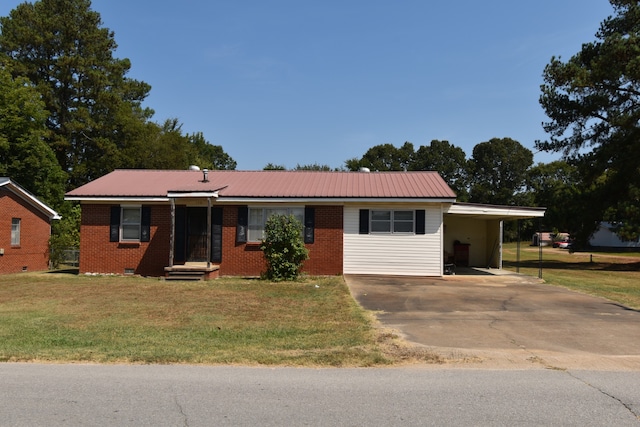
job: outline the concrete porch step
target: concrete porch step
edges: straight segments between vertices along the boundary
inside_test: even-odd
[[[199,281],[204,280],[205,272],[201,271],[171,271],[166,274],[165,280],[186,281]]]
[[[208,265],[205,263],[188,263],[183,265],[175,265],[171,267],[165,267],[165,280],[184,281],[199,281],[217,277],[217,274],[219,269],[219,265]]]

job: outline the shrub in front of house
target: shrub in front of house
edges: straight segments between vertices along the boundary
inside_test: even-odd
[[[267,265],[267,271],[263,274],[263,278],[274,281],[294,280],[298,278],[304,261],[308,258],[308,251],[304,244],[302,233],[303,225],[292,215],[273,215],[266,221],[264,232],[264,237],[261,247],[264,253]]]

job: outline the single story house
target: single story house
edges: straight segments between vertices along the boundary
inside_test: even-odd
[[[82,207],[80,255],[80,271],[84,273],[140,274],[149,276],[178,275],[194,272],[208,278],[223,276],[257,276],[266,269],[260,245],[265,222],[270,215],[278,213],[295,215],[304,225],[303,237],[310,255],[302,270],[311,275],[368,274],[442,276],[445,262],[454,262],[461,265],[501,268],[502,220],[544,216],[544,209],[455,203],[456,195],[437,172],[224,171],[190,170],[116,170],[68,193],[65,200],[79,201]]]
[[[51,221],[61,218],[56,212],[8,177],[0,177],[0,274],[15,273],[25,271],[40,271],[47,270],[49,266],[49,240],[51,233]]]
[[[596,230],[591,237],[589,242],[591,246],[596,247],[625,248],[640,248],[640,238],[634,241],[624,241],[616,234],[614,225],[606,222],[601,222]]]

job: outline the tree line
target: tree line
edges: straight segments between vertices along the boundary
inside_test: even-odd
[[[476,144],[469,159],[462,148],[443,140],[433,140],[427,145],[420,146],[416,149],[413,143],[405,142],[400,148],[388,143],[369,148],[361,157],[345,160],[344,167],[333,169],[325,164],[297,165],[293,170],[332,170],[355,171],[365,168],[371,171],[437,171],[457,195],[458,202],[504,205],[546,207],[547,211],[540,223],[526,222],[523,233],[531,233],[541,228],[575,233],[574,220],[578,209],[570,201],[575,199],[579,177],[577,169],[565,161],[557,161],[546,164],[541,163],[534,165],[533,152],[512,138],[494,138],[488,141]],[[505,238],[516,239],[516,226],[510,223],[505,230]],[[275,165],[270,163],[263,168],[269,170],[285,170],[284,166]]]

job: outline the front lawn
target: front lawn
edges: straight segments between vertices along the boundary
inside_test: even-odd
[[[308,278],[300,282],[271,283],[252,279],[222,279],[206,282],[167,282],[151,278],[107,276],[88,277],[65,273],[25,273],[0,277],[0,361],[75,361],[105,363],[172,363],[319,366],[368,366],[393,364],[407,359],[437,361],[425,352],[401,350],[402,346],[393,334],[383,333],[373,327],[372,318],[353,301],[342,277]]]

